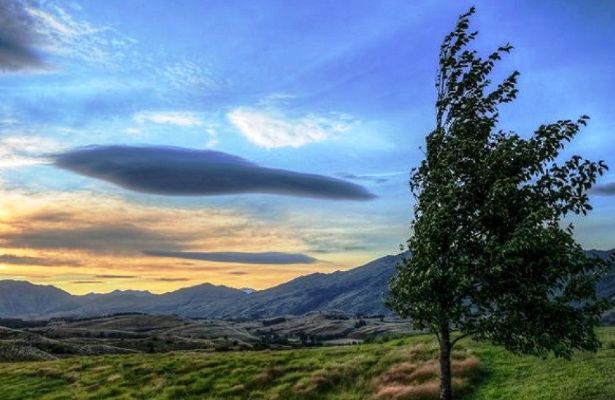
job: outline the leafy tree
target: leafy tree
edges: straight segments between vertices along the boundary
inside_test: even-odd
[[[416,328],[429,330],[437,336],[440,347],[441,399],[452,399],[451,350],[462,337],[470,336],[477,340],[488,340],[516,353],[569,357],[575,349],[596,350],[600,345],[593,329],[608,306],[607,301],[596,297],[595,284],[607,270],[609,261],[588,257],[574,238],[572,224],[562,227],[562,219],[571,214],[586,214],[591,208],[587,192],[608,167],[602,162],[590,162],[576,155],[564,162],[559,161],[559,153],[589,120],[585,115],[576,121],[564,120],[541,126],[528,138],[498,129],[498,106],[516,99],[518,72],[514,72],[495,86],[489,77],[497,61],[513,47],[507,44],[483,59],[468,46],[478,34],[469,30],[469,17],[475,12],[473,8],[459,18],[455,30],[446,36],[440,50],[439,71],[437,77],[436,128],[426,136],[425,158],[411,174],[410,185],[415,200],[413,234],[407,243],[411,256],[398,266],[398,272],[390,284],[389,306],[401,315],[410,318]]]

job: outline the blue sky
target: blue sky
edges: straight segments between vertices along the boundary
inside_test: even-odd
[[[611,99],[615,83],[615,3],[599,1],[474,1],[189,1],[185,0],[9,1],[1,7],[4,28],[0,28],[0,88],[4,97],[0,107],[0,180],[4,199],[2,253],[10,257],[0,258],[0,277],[52,283],[74,292],[120,288],[139,288],[161,291],[205,281],[236,286],[266,287],[305,273],[348,268],[396,251],[409,235],[412,203],[407,187],[408,172],[421,161],[420,145],[434,124],[434,81],[439,43],[461,13],[476,4],[473,26],[481,32],[474,46],[484,53],[510,41],[516,50],[499,65],[495,78],[520,70],[519,100],[502,108],[501,126],[528,136],[541,123],[588,114],[592,120],[565,153],[579,153],[593,160],[603,159],[615,169],[615,102]],[[348,200],[262,193],[185,196],[143,192],[52,165],[48,155],[91,145],[108,146],[171,146],[230,154],[267,168],[343,180],[378,196],[374,199]],[[142,253],[146,248],[199,252],[284,252],[307,255],[317,261],[298,265],[248,265],[152,257]],[[595,211],[587,219],[576,221],[578,238],[586,248],[615,248],[613,197],[605,191],[594,198]],[[78,247],[41,239],[44,235],[62,235],[75,226],[93,237]],[[123,245],[114,250],[114,233],[142,235],[131,251]],[[36,217],[69,213],[70,217],[49,220]],[[615,181],[614,171],[600,181],[603,186]],[[107,271],[132,278],[109,279]]]

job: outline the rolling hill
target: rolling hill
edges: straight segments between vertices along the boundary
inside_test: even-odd
[[[150,399],[154,400],[189,399],[259,399],[312,400],[369,399],[386,400],[419,399],[438,399],[437,344],[433,336],[420,335],[349,346],[335,346],[274,351],[228,351],[216,353],[197,351],[187,351],[158,354],[128,353],[121,355],[88,356],[39,362],[0,363],[0,397],[4,400],[39,399]],[[464,339],[456,350],[453,362],[454,385],[459,400],[612,400],[615,396],[615,328],[600,328],[598,333],[604,346],[596,353],[579,352],[569,360],[512,355],[500,347]]]

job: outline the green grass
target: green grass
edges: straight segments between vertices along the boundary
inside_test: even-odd
[[[498,399],[506,400],[510,399],[521,400],[527,399],[536,400],[615,400],[615,328],[601,328],[599,332],[603,347],[598,353],[577,353],[570,361],[551,358],[544,360],[534,357],[522,357],[513,355],[493,346],[482,345],[473,347],[477,356],[481,359],[485,370],[484,381],[469,399],[475,400]]]
[[[386,398],[386,388],[399,395],[405,393],[422,394],[431,399],[429,390],[434,381],[433,370],[437,349],[432,337],[416,336],[379,343],[365,344],[355,346],[278,351],[212,353],[187,352],[70,358],[58,361],[0,364],[0,399],[290,399],[359,399]],[[479,357],[480,367],[459,367],[463,378],[458,384],[463,400],[488,399],[513,399],[598,400],[615,399],[615,328],[606,328],[599,331],[605,347],[596,354],[578,353],[571,361],[513,356],[497,347],[465,341],[455,355],[458,360]],[[401,371],[414,371],[415,379],[408,382],[396,375]],[[420,390],[402,392],[409,387]]]

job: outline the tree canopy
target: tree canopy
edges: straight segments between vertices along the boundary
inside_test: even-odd
[[[388,304],[399,314],[410,319],[415,327],[434,331],[440,341],[441,351],[448,359],[449,388],[443,388],[442,398],[452,398],[450,386],[450,350],[459,338],[470,335],[476,340],[489,340],[513,352],[568,357],[576,349],[595,350],[600,344],[593,330],[609,303],[597,297],[595,287],[598,280],[607,272],[609,261],[587,256],[574,236],[574,226],[562,223],[567,216],[590,212],[589,190],[607,168],[603,161],[593,162],[576,155],[563,161],[560,153],[589,121],[585,114],[576,120],[563,120],[539,126],[529,138],[500,128],[498,107],[516,99],[519,73],[515,71],[497,85],[492,82],[490,76],[496,64],[513,46],[506,44],[484,58],[468,47],[479,33],[469,30],[469,18],[475,12],[473,8],[460,17],[454,30],[445,37],[440,49],[439,68],[436,80],[436,127],[426,136],[425,158],[411,174],[410,185],[415,202],[411,236],[407,243],[411,255],[398,268],[397,276],[391,281]]]

